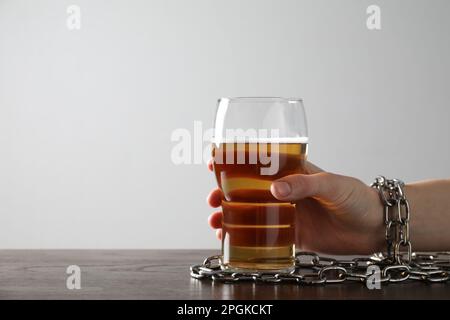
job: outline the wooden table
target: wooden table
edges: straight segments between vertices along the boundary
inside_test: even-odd
[[[223,284],[191,279],[189,275],[189,265],[201,262],[204,257],[216,253],[210,250],[0,250],[0,299],[362,299],[450,299],[450,284],[427,284],[414,282],[387,285],[380,290],[368,290],[363,284],[349,283],[321,286],[301,286],[289,284],[272,285],[247,283],[231,284]],[[81,269],[81,290],[69,290],[66,285],[67,275],[66,270],[69,265],[78,265]]]

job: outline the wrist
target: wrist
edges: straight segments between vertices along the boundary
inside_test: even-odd
[[[378,190],[371,187],[369,187],[370,191],[369,193],[372,200],[368,202],[372,205],[369,210],[369,217],[368,217],[371,228],[371,233],[368,238],[371,253],[378,252],[382,252],[386,251],[386,238],[385,236],[386,226],[384,222],[384,206],[380,198]]]
[[[412,259],[412,249],[410,239],[410,209],[409,202],[405,195],[404,182],[398,179],[387,179],[383,176],[378,176],[375,181],[371,186],[377,190],[383,207],[383,220],[385,227],[386,251],[387,257],[390,261],[394,261],[399,264],[410,263]]]

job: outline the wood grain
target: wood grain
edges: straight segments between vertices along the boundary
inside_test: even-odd
[[[390,284],[379,290],[368,290],[363,284],[349,283],[314,287],[289,284],[270,285],[249,283],[231,284],[223,284],[191,279],[189,275],[189,266],[201,262],[203,257],[217,253],[209,250],[0,250],[0,299],[450,299],[450,288],[448,284],[427,284],[411,282],[402,284]],[[70,265],[78,265],[81,269],[81,290],[67,290],[66,285],[66,268]]]

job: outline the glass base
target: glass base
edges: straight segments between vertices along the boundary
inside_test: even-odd
[[[291,245],[275,247],[254,247],[238,246],[224,245],[223,250],[223,258],[221,262],[221,266],[222,270],[229,270],[233,272],[256,272],[271,273],[290,272],[295,269],[295,245]]]
[[[227,271],[241,273],[266,273],[270,274],[283,273],[289,273],[295,271],[295,265],[293,264],[288,265],[270,264],[245,263],[244,263],[236,263],[222,264],[220,269]]]

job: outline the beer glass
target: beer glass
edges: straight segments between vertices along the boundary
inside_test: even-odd
[[[302,100],[295,98],[261,97],[243,97],[239,98],[219,98],[216,115],[212,150],[213,168],[218,185],[223,194],[222,207],[222,269],[251,272],[252,271],[277,272],[294,270],[295,265],[295,204],[278,200],[271,195],[270,187],[273,181],[288,175],[303,173],[306,159],[308,140],[306,117]]]

